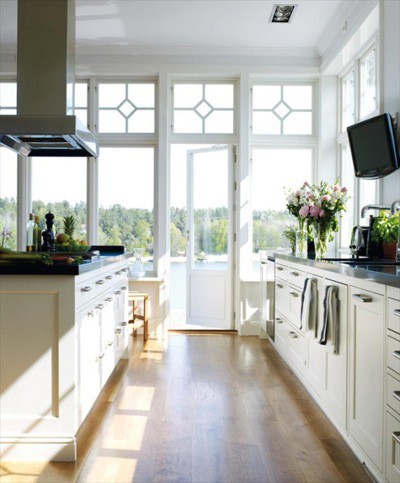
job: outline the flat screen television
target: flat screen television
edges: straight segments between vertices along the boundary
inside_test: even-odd
[[[399,168],[399,159],[400,157],[396,141],[393,123],[390,115],[386,113],[348,127],[347,130],[356,177],[370,179],[375,179],[383,177],[391,173]]]

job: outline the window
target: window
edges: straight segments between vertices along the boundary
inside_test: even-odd
[[[17,112],[17,84],[14,82],[0,82],[0,115],[15,115]]]
[[[55,234],[63,232],[63,218],[66,216],[74,216],[76,224],[74,235],[75,239],[86,240],[86,196],[87,182],[86,178],[87,166],[86,158],[48,157],[31,157],[32,169],[32,212],[40,217],[40,224],[43,230],[45,227],[45,214],[51,211],[55,216],[53,230]]]
[[[376,88],[376,58],[375,49],[373,48],[366,53],[360,60],[359,64],[360,74],[360,119],[362,119],[377,109]]]
[[[340,221],[340,246],[348,248],[350,244],[352,229],[355,224],[355,220],[357,219],[355,200],[355,196],[357,184],[357,179],[355,178],[350,149],[349,145],[346,144],[341,146],[341,177],[340,181],[341,185],[347,187],[350,197],[347,204],[347,210]]]
[[[354,98],[355,79],[354,70],[351,70],[348,74],[343,77],[342,82],[342,124],[341,128],[342,132],[346,130],[346,127],[355,124],[355,96]]]
[[[311,135],[313,132],[313,89],[312,85],[254,85],[252,89],[252,134],[287,135]]]
[[[144,248],[144,254],[143,258],[145,271],[153,271],[154,232],[154,149],[150,147],[109,147],[100,148],[99,165],[99,243],[111,245],[125,245],[127,251],[131,252],[135,248]]]
[[[234,133],[234,83],[175,83],[173,87],[173,133],[220,133]]]
[[[284,229],[296,220],[286,211],[285,188],[298,188],[306,181],[313,182],[313,148],[288,148],[254,148],[252,156],[251,189],[252,218],[253,222],[253,255],[261,249],[274,249],[280,247],[289,247],[289,243],[283,235]]]
[[[88,125],[88,82],[75,82],[75,88],[74,113],[82,123],[86,126]]]
[[[98,83],[98,133],[122,133],[126,134],[151,133],[155,132],[155,82],[128,82],[124,83]]]
[[[7,148],[0,146],[0,245],[15,250],[17,249],[17,155]]]

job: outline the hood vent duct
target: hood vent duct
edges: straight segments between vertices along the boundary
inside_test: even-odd
[[[75,65],[75,0],[18,0],[18,41],[17,64],[17,115],[0,115],[0,143],[24,156],[74,156],[97,157],[99,149],[98,141],[82,122],[73,114],[74,100]]]

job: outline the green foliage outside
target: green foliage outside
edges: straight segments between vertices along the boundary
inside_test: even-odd
[[[99,208],[99,244],[124,245],[129,252],[134,248],[144,248],[144,256],[153,256],[153,212],[145,209],[129,209],[119,205],[114,205],[109,208]],[[217,255],[227,253],[227,241],[228,217],[227,208],[221,208],[195,210],[194,222],[195,226],[195,254],[200,257],[202,253]],[[267,211],[253,211],[253,251],[257,252],[261,249],[270,249],[289,246],[288,240],[283,236],[283,232],[287,226],[293,222],[292,216],[285,211]],[[74,216],[76,224],[75,238],[86,241],[86,204],[82,202],[72,205],[67,201],[52,203],[45,203],[40,200],[35,200],[32,207],[32,211],[39,216],[41,228],[45,230],[45,214],[50,211],[55,214],[55,233],[61,232],[63,228],[63,218],[67,216]],[[187,214],[185,209],[172,207],[171,212],[170,228],[171,232],[171,256],[184,256],[186,249],[186,232]],[[16,249],[16,217],[17,209],[16,200],[4,198],[0,200],[0,237],[6,222],[13,236],[6,242],[9,248]]]

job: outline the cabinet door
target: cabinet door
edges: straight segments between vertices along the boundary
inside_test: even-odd
[[[287,354],[288,350],[288,337],[289,339],[288,330],[288,324],[278,312],[275,317],[275,344],[283,354]]]
[[[384,296],[356,288],[350,287],[350,308],[349,357],[350,366],[349,375],[349,391],[350,395],[349,414],[349,432],[381,472],[383,469],[383,456],[382,445],[383,431],[384,367]]]
[[[101,353],[100,346],[100,312],[97,310],[87,310],[79,313],[77,317],[78,331],[78,351],[79,355],[78,366],[79,406],[79,424],[83,421],[88,413],[97,397],[100,390],[100,357]]]
[[[398,483],[400,480],[400,422],[388,412],[386,414],[386,476],[388,483]]]
[[[108,295],[105,299],[101,311],[101,350],[103,355],[101,361],[101,387],[103,387],[113,370],[115,361],[114,354],[114,339],[115,317],[113,299],[114,301],[114,295]]]

